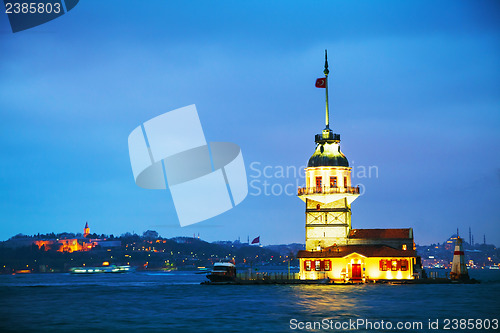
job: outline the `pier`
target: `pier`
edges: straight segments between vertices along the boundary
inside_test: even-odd
[[[204,285],[266,285],[343,285],[366,284],[389,284],[393,285],[412,284],[440,284],[463,283],[469,284],[480,283],[480,281],[473,279],[466,281],[455,281],[448,278],[447,274],[443,277],[437,274],[431,273],[429,278],[425,278],[406,280],[408,279],[395,280],[391,279],[385,280],[348,281],[336,281],[327,277],[324,278],[311,280],[301,279],[299,273],[276,272],[268,273],[255,273],[246,272],[244,273],[238,273],[235,280],[222,282],[213,282],[207,281],[200,283]]]
[[[323,279],[309,280],[301,280],[298,273],[276,272],[269,273],[265,272],[259,272],[257,273],[253,272],[246,272],[242,273],[237,273],[236,279],[232,281],[218,282],[212,282],[208,281],[202,282],[202,284],[213,285],[225,284],[244,285],[252,285],[275,284],[307,284],[311,285],[322,284],[329,284],[333,282],[327,278]]]

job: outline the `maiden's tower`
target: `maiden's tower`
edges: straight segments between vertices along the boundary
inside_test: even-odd
[[[305,233],[306,249],[297,253],[300,260],[300,279],[329,279],[338,282],[359,282],[400,279],[415,279],[420,271],[420,261],[415,252],[412,228],[390,229],[353,229],[351,221],[351,205],[359,197],[359,188],[351,184],[351,168],[347,159],[340,147],[340,134],[334,133],[330,127],[330,116],[328,100],[328,77],[329,73],[327,55],[325,50],[324,77],[316,80],[316,87],[325,89],[326,97],[326,106],[325,127],[320,134],[315,135],[316,148],[309,160],[305,172],[306,186],[298,189],[298,195],[305,203]]]

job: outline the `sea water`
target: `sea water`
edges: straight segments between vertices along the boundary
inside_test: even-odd
[[[69,332],[112,332],[123,331],[146,332],[288,332],[292,331],[407,332],[457,332],[480,331],[478,323],[482,323],[482,331],[496,332],[493,320],[500,320],[500,271],[481,270],[469,272],[471,276],[482,280],[482,284],[381,285],[200,285],[206,276],[188,272],[109,274],[86,275],[56,274],[24,274],[0,276],[0,331]],[[474,330],[461,326],[459,319],[470,325],[474,319]],[[483,328],[490,321],[489,331]]]

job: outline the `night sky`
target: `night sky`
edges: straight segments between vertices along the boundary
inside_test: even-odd
[[[365,193],[352,204],[352,228],[414,228],[415,242],[420,245],[444,241],[458,229],[467,240],[470,226],[476,242],[500,243],[500,1],[162,1],[84,0],[62,17],[35,28],[12,34],[6,15],[0,12],[0,241],[19,233],[81,232],[87,220],[92,232],[119,235],[127,231],[139,233],[152,228],[165,237],[198,235],[206,241],[260,238],[263,244],[304,242],[305,206],[293,193],[306,182],[292,171],[302,169],[315,149],[314,136],[324,128],[324,89],[314,88],[315,79],[322,76],[325,48],[329,52],[331,128],[342,136],[341,146],[353,169],[353,184],[360,184]],[[181,229],[169,191],[146,190],[135,186],[126,144],[129,133],[143,122],[168,111],[195,103],[208,141],[231,141],[241,146],[250,184],[248,197],[234,209],[203,222]]]

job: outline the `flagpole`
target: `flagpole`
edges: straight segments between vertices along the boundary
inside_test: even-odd
[[[325,77],[325,81],[326,101],[326,117],[325,121],[326,125],[326,129],[329,129],[329,111],[328,92],[328,73],[329,75],[327,56],[327,51],[325,48],[325,67],[324,71]]]

